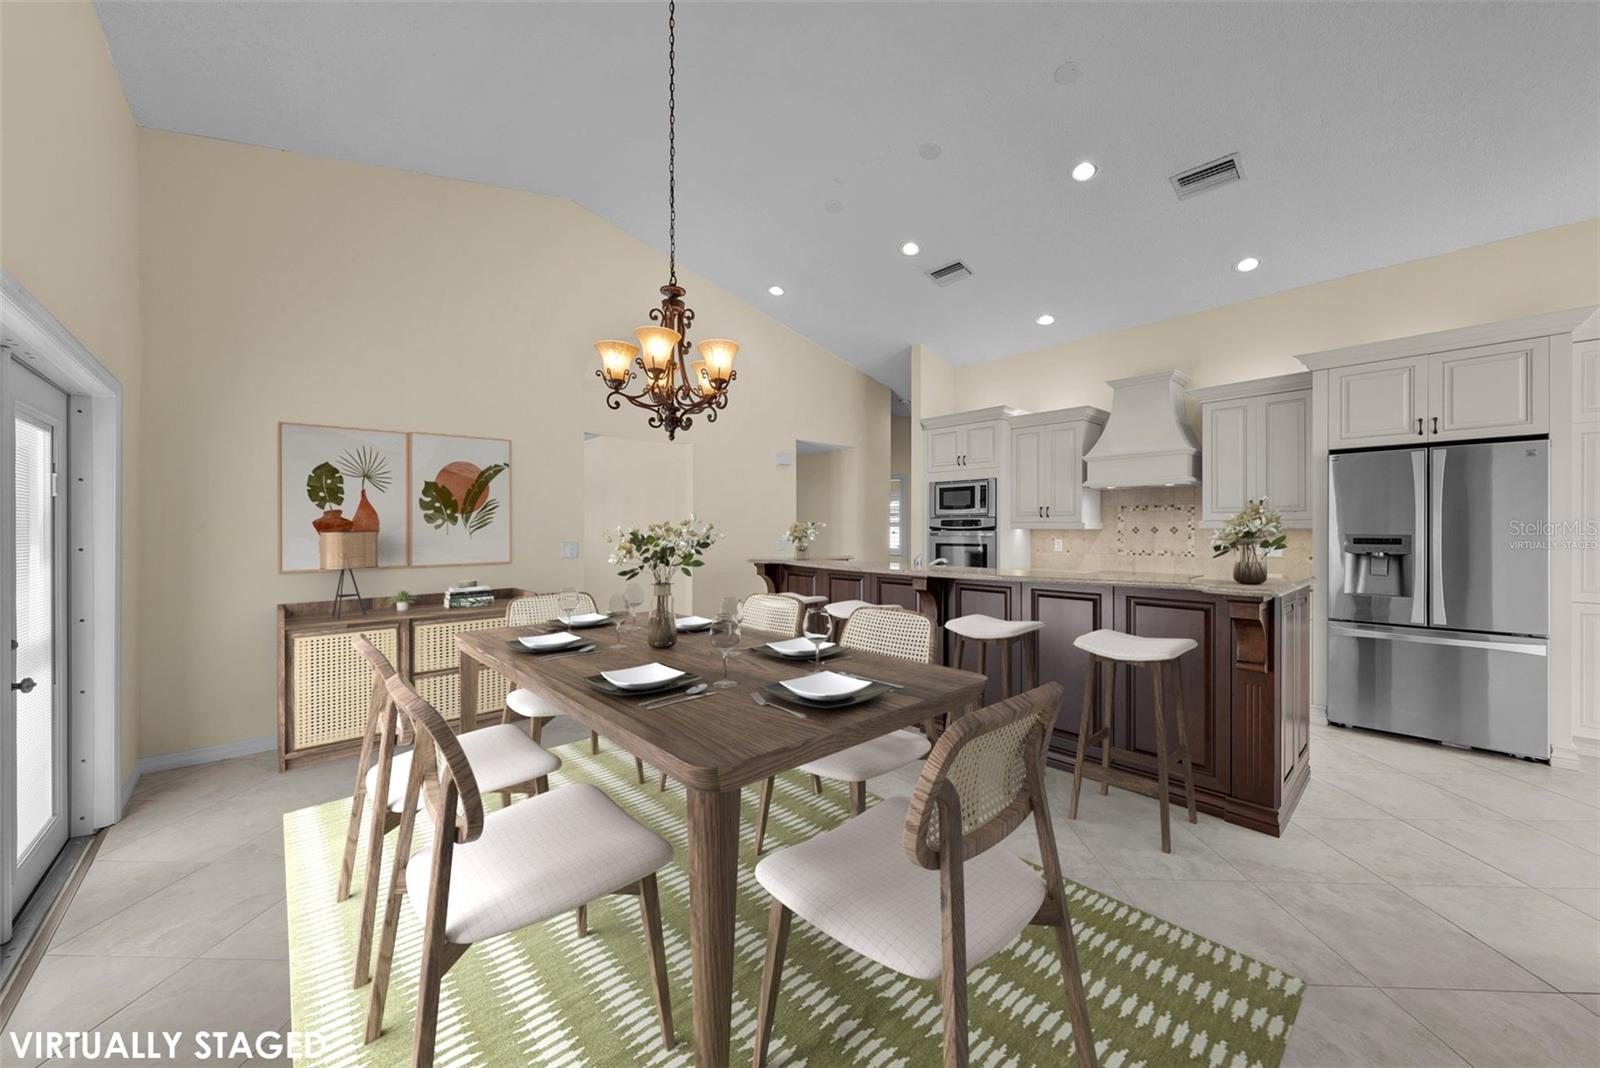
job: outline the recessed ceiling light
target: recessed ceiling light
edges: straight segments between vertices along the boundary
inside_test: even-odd
[[[901,246],[901,252],[907,256],[916,256],[920,251],[920,246],[914,242],[908,241]]]
[[[768,293],[773,296],[781,296],[784,294],[784,290],[781,286],[773,285],[768,288]]]
[[[1085,182],[1093,178],[1097,172],[1097,166],[1093,163],[1089,161],[1082,161],[1075,166],[1071,172],[1071,175],[1074,180],[1081,182]]]
[[[1253,271],[1261,264],[1257,258],[1252,256],[1243,258],[1236,263],[1234,268],[1237,272],[1246,273]]]
[[[1055,320],[1052,314],[1041,314],[1035,319],[1036,325],[1047,326],[1053,324]]]

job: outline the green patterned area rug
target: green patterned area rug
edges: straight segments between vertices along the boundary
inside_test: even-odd
[[[637,899],[613,896],[590,906],[590,937],[580,940],[568,916],[474,946],[444,979],[437,1059],[439,1066],[691,1065],[692,1049],[688,896],[683,790],[636,785],[632,758],[613,746],[593,757],[581,743],[557,749],[565,764],[552,783],[591,781],[676,848],[675,863],[659,874],[678,1048],[662,1051],[649,986]],[[1304,988],[1300,980],[1090,888],[1067,882],[1101,1063],[1107,1068],[1182,1065],[1271,1068],[1279,1063]],[[319,1036],[320,1052],[302,1065],[399,1066],[408,1063],[421,928],[407,908],[400,930],[383,1036],[368,1047],[361,1044],[367,993],[350,985],[360,895],[337,905],[333,899],[348,811],[347,799],[293,812],[284,817],[293,1027]],[[771,1056],[773,1065],[929,1066],[940,1062],[941,1014],[937,983],[908,980],[832,942],[797,918],[790,940]],[[1051,935],[1033,927],[1016,943],[969,973],[972,1065],[1069,1065],[1070,1029]],[[758,790],[745,790],[733,1026],[735,1064],[749,1061],[769,899],[754,877],[750,853]],[[837,784],[817,798],[802,775],[779,778],[769,824],[769,843],[778,848],[833,826],[847,815],[846,791]]]

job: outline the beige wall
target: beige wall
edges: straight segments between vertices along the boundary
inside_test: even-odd
[[[798,453],[796,457],[796,520],[821,522],[826,525],[808,551],[813,557],[847,555],[881,558],[884,554],[869,543],[858,544],[856,553],[847,549],[856,510],[837,492],[837,487],[848,479],[856,461],[849,450]],[[885,465],[885,486],[889,468]],[[885,517],[888,504],[885,498]]]
[[[276,555],[276,422],[285,420],[504,436],[513,439],[514,564],[504,566],[367,572],[361,576],[367,593],[437,590],[462,577],[545,589],[583,582],[586,562],[558,559],[560,540],[584,540],[583,436],[586,431],[646,440],[665,458],[675,449],[634,410],[608,411],[595,375],[594,338],[627,335],[651,307],[665,275],[664,257],[568,200],[147,130],[142,142],[148,466],[141,486],[150,527],[144,558],[145,610],[144,756],[269,735],[275,724],[273,606],[280,601],[326,598],[333,588],[327,575],[278,575]],[[714,425],[700,420],[679,439],[694,448],[692,498],[696,512],[728,532],[695,580],[695,605],[714,610],[723,595],[761,589],[747,556],[770,555],[795,511],[794,467],[775,462],[800,439],[850,444],[857,463],[838,493],[853,511],[841,536],[847,552],[883,528],[888,467],[888,390],[809,341],[693,274],[682,272],[700,336],[728,336],[743,343],[731,404]]]
[[[1163,321],[954,370],[955,411],[1008,404],[1036,412],[1086,404],[1109,408],[1111,396],[1106,380],[1173,368],[1183,370],[1197,387],[1303,371],[1295,355],[1600,303],[1600,220],[1589,220]],[[934,400],[944,402],[942,384]]]
[[[956,391],[956,370],[925,345],[916,344],[910,350],[911,378],[911,425],[916,431],[911,435],[910,452],[911,459],[905,519],[907,534],[907,560],[925,553],[927,538],[927,482],[924,455],[925,436],[920,430],[922,419],[954,412],[978,405],[967,405]]]
[[[5,3],[0,6],[0,263],[120,381],[123,389],[124,504],[123,511],[123,773],[130,773],[139,755],[138,679],[142,654],[137,616],[140,588],[137,565],[141,541],[139,485],[140,456],[141,348],[138,169],[139,132],[132,119],[96,15],[87,3]]]
[[[892,475],[908,477],[911,469],[912,439],[912,419],[907,416],[892,416],[890,422],[890,471]]]
[[[608,562],[613,546],[606,538],[618,527],[636,527],[668,519],[682,519],[693,513],[693,443],[686,442],[665,450],[657,442],[599,434],[583,442],[584,526],[581,549],[584,577],[579,587],[592,595],[600,612],[607,611],[610,595],[624,591],[628,584]],[[681,573],[674,581],[674,607],[683,612],[693,603],[692,578]],[[651,578],[647,574],[635,580],[647,599],[651,594]],[[638,472],[649,470],[650,478],[639,477]]]

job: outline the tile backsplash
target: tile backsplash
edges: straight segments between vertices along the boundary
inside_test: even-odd
[[[1102,528],[1098,530],[1031,530],[1031,565],[1034,569],[1058,571],[1116,571],[1171,575],[1231,576],[1234,557],[1212,558],[1211,531],[1200,526],[1200,489],[1195,487],[1101,491]],[[1312,567],[1312,531],[1291,529],[1283,555],[1267,559],[1269,574],[1294,579],[1310,576]]]

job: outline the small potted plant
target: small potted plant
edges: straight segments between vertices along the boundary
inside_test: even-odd
[[[654,598],[647,631],[647,640],[651,647],[661,649],[673,647],[677,639],[676,619],[672,602],[672,580],[681,571],[690,572],[702,566],[704,553],[723,536],[712,524],[699,523],[691,516],[685,521],[655,523],[643,528],[617,528],[606,536],[608,542],[615,546],[608,559],[622,578],[630,580],[649,570],[654,584]]]
[[[412,595],[407,591],[403,589],[395,593],[394,600],[395,610],[401,612],[409,611],[412,601]]]
[[[798,521],[790,525],[784,536],[794,546],[797,559],[804,559],[810,546],[815,542],[827,524],[823,522],[813,521]]]
[[[1236,551],[1238,555],[1233,571],[1234,582],[1246,585],[1262,584],[1268,575],[1262,552],[1283,549],[1287,542],[1280,513],[1267,507],[1264,500],[1252,500],[1246,508],[1232,518],[1213,538],[1214,559]]]

